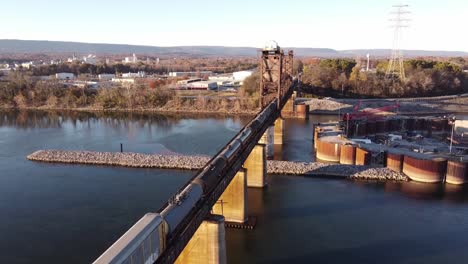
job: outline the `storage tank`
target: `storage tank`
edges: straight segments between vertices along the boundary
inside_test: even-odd
[[[316,147],[317,145],[316,155],[317,159],[324,161],[335,162],[339,162],[340,160],[340,144],[336,142],[330,141],[324,139],[319,137],[317,141]]]
[[[453,159],[447,162],[446,182],[452,184],[464,184],[468,182],[468,160],[458,159],[457,160]]]
[[[352,145],[343,145],[341,146],[340,159],[340,164],[354,165],[355,164],[356,152],[356,147]]]
[[[296,107],[296,117],[301,118],[308,118],[309,112],[309,105],[305,104],[297,104]]]
[[[371,163],[371,152],[361,147],[357,147],[356,150],[356,157],[355,164],[358,165],[370,165]]]
[[[398,172],[402,172],[403,167],[404,153],[401,151],[397,149],[390,149],[389,151],[388,149],[386,160],[386,167],[394,171]]]
[[[431,183],[435,183],[442,182],[445,176],[447,164],[447,159],[439,157],[434,157],[430,155],[423,154],[417,153],[411,154],[405,154],[404,158],[403,171],[410,179],[421,182]]]

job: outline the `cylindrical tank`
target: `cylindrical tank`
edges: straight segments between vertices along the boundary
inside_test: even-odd
[[[387,120],[377,120],[376,123],[376,134],[385,134],[387,131]]]
[[[324,161],[335,162],[339,162],[340,160],[340,144],[338,143],[330,142],[322,140],[318,137],[317,144],[316,157],[321,160]]]
[[[355,164],[356,152],[356,147],[352,145],[343,145],[341,146],[340,157],[340,164],[354,165]]]
[[[357,122],[356,125],[356,136],[361,137],[363,137],[367,135],[367,130],[366,126],[367,128],[366,122]]]
[[[468,160],[448,160],[447,165],[446,182],[452,184],[464,184],[468,182]]]
[[[314,126],[314,149],[318,148],[317,147],[317,142],[318,136],[320,129],[320,127],[315,125]]]
[[[308,118],[309,112],[309,105],[303,104],[297,104],[296,107],[296,117],[301,118]]]
[[[403,171],[410,179],[421,182],[434,183],[443,182],[446,171],[447,163],[447,159],[438,157],[433,157],[428,155],[415,153],[410,155],[406,154],[404,158]]]
[[[367,135],[375,135],[376,131],[376,122],[374,121],[367,121],[366,130]]]
[[[371,163],[371,152],[363,148],[359,147],[357,147],[356,150],[356,159],[355,164],[358,165],[370,165]]]
[[[394,171],[398,172],[402,172],[403,166],[404,154],[401,152],[397,150],[392,150],[394,149],[387,151],[386,166],[386,167]]]

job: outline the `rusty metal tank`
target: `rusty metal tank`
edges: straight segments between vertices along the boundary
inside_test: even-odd
[[[463,184],[468,183],[468,160],[456,159],[452,159],[447,162],[446,182],[452,184]]]
[[[339,162],[340,160],[340,147],[341,147],[340,143],[331,141],[325,140],[324,139],[319,137],[317,140],[317,144],[316,155],[317,159],[324,161],[333,162]]]
[[[447,159],[439,157],[434,157],[430,155],[423,154],[417,153],[411,154],[405,154],[404,158],[403,171],[410,179],[421,182],[432,183],[438,183],[444,181],[446,171],[447,163]]]
[[[358,165],[370,165],[371,163],[371,152],[361,147],[357,147],[356,150],[356,157],[355,164]]]
[[[397,149],[390,149],[389,151],[388,149],[386,160],[386,167],[394,171],[398,172],[402,172],[403,167],[404,153],[401,151]]]
[[[296,107],[296,117],[301,118],[308,118],[309,112],[309,105],[305,104],[297,104]]]
[[[340,164],[354,165],[355,164],[356,154],[356,147],[353,145],[341,145],[340,158]]]

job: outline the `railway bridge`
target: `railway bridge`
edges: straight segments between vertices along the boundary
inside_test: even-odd
[[[282,145],[283,121],[280,113],[291,114],[294,108],[293,92],[299,85],[298,79],[293,76],[293,51],[286,53],[275,44],[262,49],[259,64],[260,74],[261,111],[238,133],[164,205],[157,212],[146,214],[94,262],[95,264],[110,263],[146,264],[153,263],[226,263],[225,236],[225,222],[245,223],[248,219],[247,214],[247,187],[263,188],[267,185],[266,172],[267,146],[273,143]]]

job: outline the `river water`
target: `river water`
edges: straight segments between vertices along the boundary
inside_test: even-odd
[[[192,172],[168,170],[49,164],[27,161],[25,156],[38,149],[51,149],[119,151],[121,142],[125,151],[149,153],[173,153],[214,155],[250,118],[195,117],[167,116],[144,114],[113,114],[30,112],[0,112],[0,263],[90,263],[96,258],[146,212],[155,211],[182,185],[192,176]],[[465,187],[404,183],[374,183],[286,176],[269,176],[269,185],[265,190],[249,189],[249,215],[257,216],[258,222],[256,230],[227,230],[227,251],[229,263],[468,263],[468,192]],[[336,117],[312,116],[309,120],[286,120],[285,141],[279,156],[285,160],[308,161],[313,159],[312,142],[312,122],[325,122]]]

